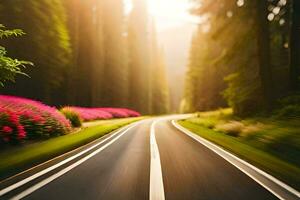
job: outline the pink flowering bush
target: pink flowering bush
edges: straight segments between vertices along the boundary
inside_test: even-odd
[[[123,118],[130,117],[129,114],[122,110],[117,108],[99,108],[99,110],[104,111],[109,113],[115,118]]]
[[[23,98],[8,96],[0,95],[0,141],[9,142],[16,142],[20,141],[24,139],[35,139],[41,137],[48,137],[66,134],[71,130],[71,126],[69,121],[59,112],[54,108],[43,104],[39,102]]]
[[[131,110],[123,108],[92,108],[74,107],[66,107],[69,111],[71,110],[77,113],[83,121],[102,120],[116,118],[136,117],[140,116],[140,114],[138,112]],[[64,110],[65,108],[61,109]]]
[[[72,107],[64,107],[59,112],[56,108],[45,105],[40,102],[23,98],[10,96],[0,95],[0,143],[17,143],[25,139],[35,139],[56,136],[65,134],[71,131],[72,127],[81,127],[81,121],[103,120],[116,118],[137,117],[141,115],[137,112],[129,109],[121,108],[94,108]]]
[[[26,137],[26,133],[24,129],[24,128],[23,124],[22,126],[19,120],[19,116],[14,112],[8,109],[6,109],[0,108],[0,140],[4,141],[5,142],[16,142],[25,138]]]
[[[124,112],[130,117],[140,117],[141,115],[141,114],[133,110],[128,109],[124,108],[119,108],[117,109]]]
[[[102,119],[112,119],[113,117],[110,113],[100,110],[96,108],[92,108],[74,107],[68,107],[69,112],[71,109],[74,113],[75,111],[83,121],[101,120]],[[62,110],[65,109],[64,107]]]

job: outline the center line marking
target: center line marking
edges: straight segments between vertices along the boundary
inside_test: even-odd
[[[165,198],[163,181],[162,174],[161,164],[160,160],[160,156],[158,147],[155,136],[155,126],[158,121],[156,121],[152,123],[150,133],[150,148],[151,152],[150,177],[150,197],[149,195],[150,200],[164,200]]]

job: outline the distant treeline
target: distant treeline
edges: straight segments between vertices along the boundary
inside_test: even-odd
[[[283,106],[294,106],[288,108],[287,112],[300,112],[300,0],[234,0],[230,1],[224,0],[194,0],[196,7],[192,10],[193,14],[202,16],[205,22],[198,26],[198,30],[194,35],[190,52],[190,59],[186,76],[185,95],[181,107],[183,111],[188,112],[199,110],[208,110],[226,106],[232,106],[235,113],[242,116],[257,113],[263,111],[268,112]]]
[[[31,77],[18,76],[15,83],[7,83],[1,91],[3,93],[36,99],[52,105],[73,105],[93,107],[128,107],[144,113],[164,113],[168,111],[169,97],[165,69],[165,64],[162,51],[157,43],[155,26],[152,19],[148,16],[145,0],[133,0],[133,8],[129,16],[125,16],[123,0],[9,0],[0,0],[0,24],[4,24],[8,28],[20,28],[27,34],[22,37],[1,39],[1,43],[7,50],[10,57],[33,62],[34,66],[23,71]]]

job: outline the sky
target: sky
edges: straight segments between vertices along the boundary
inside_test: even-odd
[[[168,79],[169,83],[171,98],[171,108],[174,112],[178,111],[184,87],[184,80],[186,69],[188,62],[188,58],[191,40],[192,36],[197,24],[201,21],[199,18],[192,16],[189,13],[191,6],[190,0],[148,0],[148,6],[150,15],[154,18],[158,34],[158,40],[164,51],[166,58]],[[131,0],[124,0],[126,7],[126,12],[129,13],[132,7]]]

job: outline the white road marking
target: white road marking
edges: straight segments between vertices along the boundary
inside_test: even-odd
[[[256,177],[250,173],[241,166],[235,163],[231,160],[232,158],[255,171],[257,173],[270,180],[286,190],[297,197],[298,198],[300,198],[300,193],[295,189],[282,182],[269,174],[259,169],[245,161],[232,154],[200,136],[196,135],[190,131],[183,127],[177,124],[175,120],[172,120],[172,124],[178,129],[190,137],[197,141],[211,150],[217,154],[236,167],[255,181],[261,185],[269,191],[278,198],[282,200],[283,200],[287,199],[283,197],[261,181]]]
[[[151,152],[150,177],[150,188],[149,199],[152,200],[164,200],[165,198],[163,181],[162,174],[161,164],[159,151],[155,136],[155,126],[158,121],[156,121],[152,123],[150,133],[150,148]]]
[[[139,124],[139,122],[132,125],[129,127],[122,128],[122,129],[116,132],[110,136],[98,143],[82,151],[77,154],[66,159],[56,164],[37,173],[18,182],[1,190],[0,193],[0,197],[9,192],[17,188],[22,186],[27,183],[49,172],[69,162],[86,153],[94,149],[105,142],[110,139],[124,130],[124,132],[122,135],[126,132],[131,128]]]
[[[116,141],[121,137],[128,131],[132,128],[139,124],[140,123],[134,124],[136,125],[131,126],[124,131],[109,142],[100,148],[96,150],[90,154],[71,165],[55,174],[42,181],[35,185],[31,187],[17,195],[12,198],[12,200],[18,200],[23,198],[27,196],[40,188],[44,186],[63,175],[84,162],[91,158],[105,149]]]

